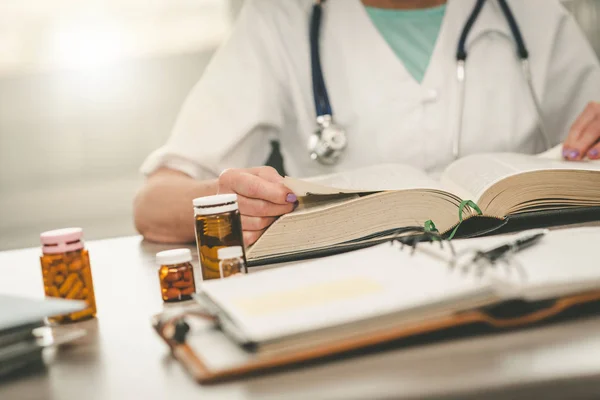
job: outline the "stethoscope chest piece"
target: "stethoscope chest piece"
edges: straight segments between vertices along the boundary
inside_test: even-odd
[[[315,160],[324,165],[332,165],[338,162],[347,145],[347,139],[345,130],[339,125],[333,122],[330,115],[325,115],[317,117],[317,126],[315,132],[311,135],[308,145],[311,159]]]

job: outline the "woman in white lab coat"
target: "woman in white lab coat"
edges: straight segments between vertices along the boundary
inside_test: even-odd
[[[262,167],[271,151],[270,141],[279,140],[289,176],[310,176],[382,163],[405,163],[435,173],[454,160],[453,143],[460,121],[459,155],[505,151],[533,153],[545,150],[544,144],[555,145],[565,140],[564,157],[573,160],[600,157],[600,106],[600,69],[597,58],[573,19],[556,0],[508,0],[529,52],[533,86],[547,136],[541,135],[541,124],[518,58],[511,29],[496,0],[486,0],[467,38],[466,83],[462,110],[457,79],[457,42],[477,1],[473,0],[329,0],[324,4],[319,43],[321,65],[335,121],[346,129],[348,144],[339,162],[331,167],[310,159],[307,144],[317,125],[310,66],[309,25],[312,4],[311,0],[247,0],[231,36],[218,52],[185,103],[168,142],[148,157],[141,170],[149,177],[135,200],[135,219],[138,230],[149,240],[172,242],[193,241],[192,198],[218,193],[233,192],[238,194],[246,244],[253,243],[278,216],[291,211],[297,198],[281,184],[281,177],[272,168]],[[408,67],[413,60],[399,57],[370,13],[445,7],[426,64],[418,80]]]

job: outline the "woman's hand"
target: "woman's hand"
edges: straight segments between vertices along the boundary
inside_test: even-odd
[[[272,167],[258,167],[245,169],[227,169],[218,178],[218,193],[237,193],[242,225],[244,241],[247,246],[253,244],[274,221],[277,217],[290,212],[295,208],[297,197],[281,183],[283,179]]]
[[[581,160],[586,157],[593,160],[600,159],[600,103],[594,102],[590,102],[571,127],[569,134],[563,145],[563,157],[568,160],[576,161]]]

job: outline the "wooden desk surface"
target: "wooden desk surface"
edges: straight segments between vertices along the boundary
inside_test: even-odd
[[[413,348],[382,352],[214,386],[201,386],[192,381],[181,367],[170,359],[166,345],[160,341],[150,326],[150,317],[162,309],[154,253],[170,247],[142,242],[137,236],[88,243],[92,264],[98,307],[98,319],[78,324],[90,331],[76,346],[60,350],[49,370],[0,383],[0,399],[51,399],[55,400],[80,399],[204,399],[209,398],[242,399],[286,398],[291,399],[338,398],[350,399],[383,398],[532,398],[598,398],[600,394],[600,318],[591,318],[506,334],[456,340]],[[38,249],[25,249],[0,253],[0,292],[41,297],[43,292]]]

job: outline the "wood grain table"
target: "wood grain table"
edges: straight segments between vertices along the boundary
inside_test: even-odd
[[[163,309],[154,257],[157,251],[182,246],[165,246],[144,242],[139,236],[88,242],[98,305],[98,318],[73,325],[88,329],[88,335],[72,346],[57,351],[48,369],[0,382],[0,400],[50,399],[54,400],[137,399],[308,399],[323,398],[358,399],[391,398],[471,398],[502,399],[528,398],[553,399],[600,398],[600,317],[591,317],[517,332],[459,339],[414,347],[372,353],[212,386],[201,386],[194,382],[179,365],[170,358],[167,348],[150,327],[150,317]],[[38,248],[0,252],[0,292],[41,297],[43,292]]]

